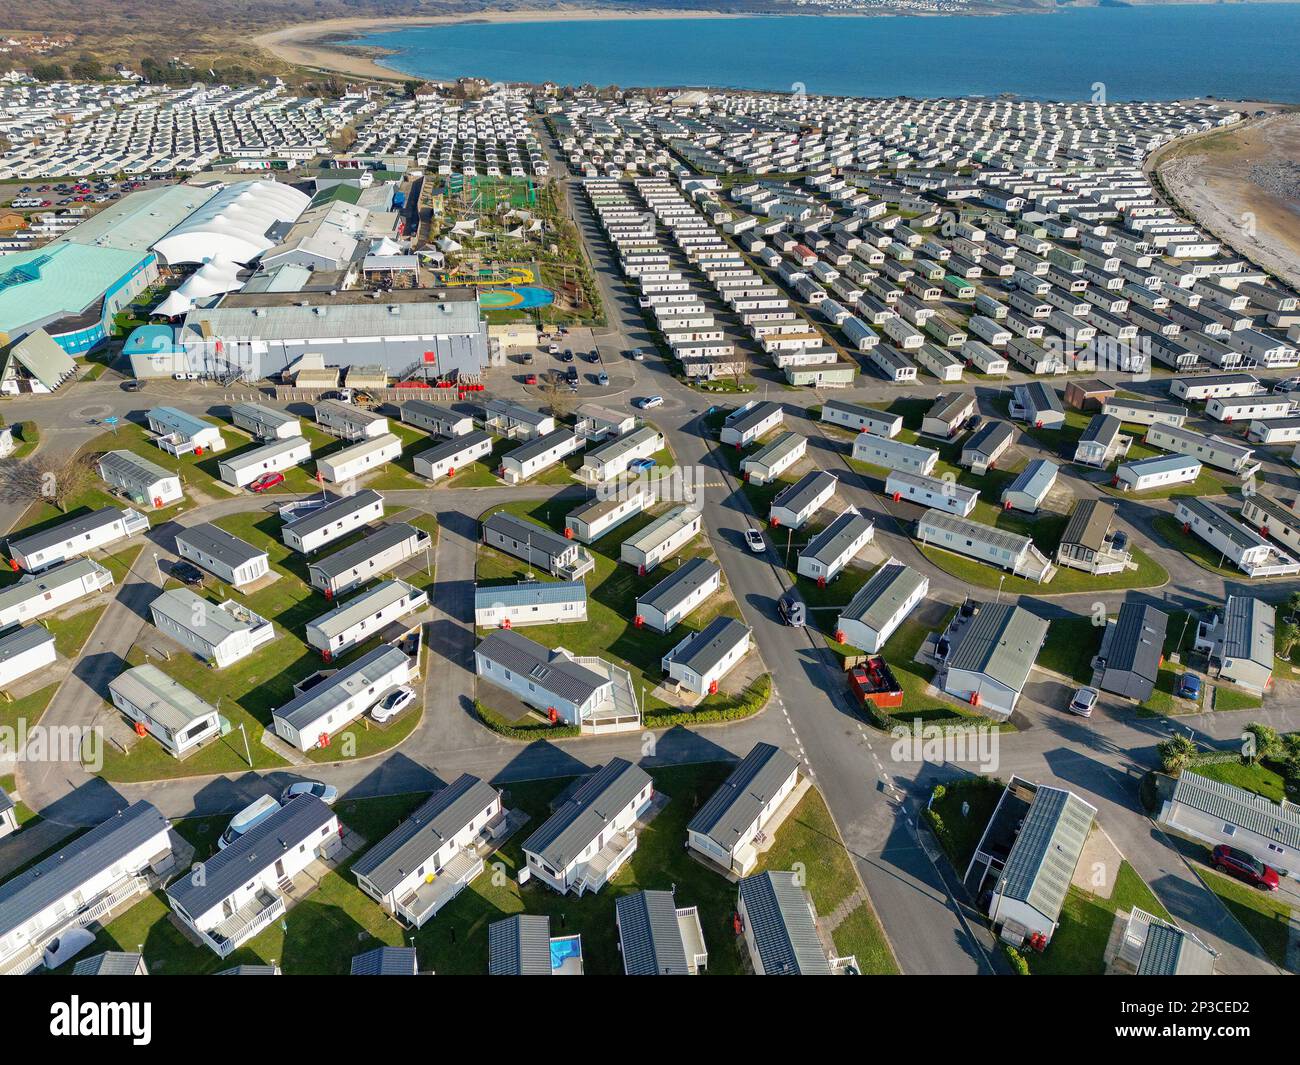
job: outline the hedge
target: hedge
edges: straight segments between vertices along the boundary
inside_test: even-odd
[[[1006,955],[1011,964],[1016,975],[1026,976],[1031,975],[1029,964],[1019,950],[1009,944],[1003,944]]]
[[[580,727],[575,725],[557,725],[524,719],[527,723],[511,723],[476,698],[473,704],[475,714],[483,725],[495,733],[507,739],[529,742],[542,738],[559,739],[572,738],[580,735]]]
[[[737,721],[754,715],[764,709],[771,695],[772,679],[770,673],[764,673],[755,679],[739,695],[725,697],[720,704],[697,710],[668,709],[644,712],[643,719],[645,727],[653,729]]]

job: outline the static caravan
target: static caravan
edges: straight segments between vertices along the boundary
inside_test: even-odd
[[[798,481],[781,490],[772,501],[769,514],[769,520],[773,526],[785,526],[789,528],[799,528],[833,497],[838,487],[838,480],[833,473],[817,470],[805,475]]]
[[[893,633],[928,594],[929,578],[892,557],[879,567],[853,597],[837,619],[836,630],[843,635],[842,643],[872,654],[881,651]]]
[[[570,532],[575,538],[584,543],[592,543],[601,538],[626,521],[642,513],[655,503],[655,491],[646,483],[631,480],[619,491],[607,496],[598,494],[593,498],[571,510],[566,517],[566,533]]]
[[[1300,515],[1276,500],[1260,493],[1243,497],[1242,510],[1242,520],[1258,530],[1261,536],[1270,538],[1284,544],[1300,555]]]
[[[620,560],[637,568],[640,573],[647,573],[676,552],[701,532],[701,511],[686,505],[671,509],[657,518],[631,538],[624,541],[620,549]]]
[[[415,661],[394,646],[382,644],[355,661],[332,672],[311,687],[295,689],[294,697],[272,712],[272,727],[277,736],[302,752],[328,745],[330,737],[365,714],[392,689],[405,684],[417,674]]]
[[[1174,516],[1183,526],[1185,530],[1194,533],[1252,578],[1280,576],[1300,572],[1300,562],[1279,550],[1248,526],[1244,525],[1216,503],[1196,497],[1183,496],[1175,498]]]
[[[399,409],[402,422],[442,437],[453,438],[466,436],[473,432],[474,426],[473,417],[467,412],[454,409],[449,405],[417,400],[411,400],[401,404]]]
[[[758,849],[760,841],[775,833],[778,825],[772,823],[786,799],[795,789],[799,775],[799,762],[789,754],[772,744],[758,743],[734,768],[720,787],[696,812],[687,826],[687,846],[731,875],[747,876],[757,864],[761,854]]]
[[[202,455],[208,452],[221,452],[226,445],[218,427],[198,417],[172,407],[165,406],[152,409],[146,413],[147,428],[154,436],[155,442],[162,450],[177,456],[188,454]]]
[[[1091,420],[1078,441],[1073,458],[1074,463],[1105,469],[1112,462],[1126,454],[1132,442],[1131,438],[1121,433],[1121,423],[1118,418],[1107,414],[1096,414]]]
[[[224,668],[252,654],[259,648],[277,637],[272,623],[232,599],[218,604],[197,595],[187,588],[175,588],[163,592],[151,602],[150,610],[153,623],[160,631],[217,668]]]
[[[995,466],[996,462],[1012,443],[1015,434],[1011,424],[999,421],[992,421],[985,424],[964,442],[959,463],[978,475],[982,475]]]
[[[243,588],[265,577],[270,571],[268,555],[265,551],[258,549],[223,529],[210,523],[204,523],[179,530],[174,537],[177,554],[236,588]]]
[[[1176,378],[1170,382],[1170,393],[1176,398],[1188,401],[1205,401],[1218,397],[1241,397],[1259,395],[1267,390],[1254,376],[1247,374],[1227,374],[1200,377]]]
[[[510,439],[531,440],[555,431],[556,423],[552,416],[504,399],[489,399],[483,403],[480,416],[483,429]]]
[[[1123,490],[1139,492],[1193,482],[1200,476],[1202,465],[1199,460],[1191,456],[1179,454],[1155,457],[1119,464],[1112,484]]]
[[[9,539],[8,545],[10,557],[23,569],[32,573],[112,545],[149,529],[149,520],[146,515],[132,509],[108,506],[68,520],[36,533]]]
[[[1009,369],[1009,362],[1005,355],[999,353],[980,340],[968,340],[961,346],[961,355],[968,363],[987,375],[1002,375],[1007,373]]]
[[[721,681],[749,650],[753,631],[735,618],[719,616],[699,631],[690,633],[661,659],[661,667],[670,680],[695,695],[704,696],[716,692]]]
[[[587,615],[587,591],[584,581],[533,581],[502,585],[480,585],[475,590],[475,626],[482,628],[512,628],[529,625],[585,622]]]
[[[307,439],[299,435],[291,435],[284,438],[276,438],[262,446],[240,452],[219,462],[219,472],[221,480],[236,487],[245,487],[265,474],[284,471],[305,463],[311,456],[311,447]]]
[[[1013,397],[1010,407],[1011,418],[1025,421],[1040,429],[1059,429],[1065,425],[1065,412],[1059,396],[1055,389],[1041,382],[1031,382],[1024,384],[1016,385],[1013,390]]]
[[[938,450],[873,435],[869,433],[860,433],[853,441],[852,456],[855,460],[892,470],[916,473],[927,476],[932,472],[939,459]]]
[[[499,511],[488,516],[482,523],[483,543],[534,565],[540,566],[553,575],[567,579],[577,579],[594,568],[594,560],[580,543],[561,536],[541,526],[503,511]]]
[[[390,574],[401,564],[429,550],[433,539],[430,533],[404,522],[394,522],[371,532],[360,540],[308,565],[309,584],[324,592],[327,598],[334,598],[372,579]]]
[[[605,708],[616,705],[615,683],[630,682],[626,675],[601,659],[592,657],[579,659],[563,648],[549,649],[512,629],[496,628],[481,640],[475,648],[475,664],[478,677],[510,693],[527,705],[547,713],[552,720],[571,725],[587,725]],[[631,711],[635,713],[635,697]]]
[[[338,496],[325,496],[325,504],[301,511],[291,511],[281,531],[281,538],[286,545],[306,555],[384,516],[384,500],[380,494],[367,488],[353,494]]]
[[[930,508],[918,520],[916,537],[923,545],[939,547],[1041,583],[1047,583],[1055,574],[1055,567],[1037,548],[1029,537],[1011,533],[965,518]]]
[[[966,517],[974,510],[979,498],[978,489],[962,486],[954,480],[946,480],[899,471],[892,471],[886,481],[884,493],[898,503],[905,499],[919,505],[944,511]]]
[[[721,587],[721,569],[716,563],[704,558],[695,558],[687,561],[649,590],[638,597],[635,604],[635,611],[638,623],[658,632],[668,632],[698,607]]]
[[[1118,506],[1112,501],[1095,499],[1080,500],[1066,526],[1056,552],[1056,559],[1059,564],[1097,575],[1124,571],[1130,562],[1130,552],[1116,545],[1111,530]]]
[[[1151,426],[1145,437],[1146,443],[1164,450],[1197,458],[1206,464],[1235,474],[1243,478],[1252,476],[1261,467],[1251,449],[1212,435],[1208,436],[1188,429],[1157,424]]]
[[[586,441],[567,429],[559,429],[544,436],[534,438],[503,455],[499,475],[509,484],[517,484],[561,462],[571,454],[582,449]]]
[[[1292,802],[1277,804],[1250,791],[1194,773],[1184,773],[1175,780],[1171,797],[1163,803],[1157,820],[1180,834],[1200,840],[1210,847],[1225,845],[1245,852],[1283,875],[1293,875],[1300,866],[1300,814]]]
[[[341,450],[315,460],[319,478],[326,482],[336,484],[348,482],[384,466],[400,457],[402,450],[402,440],[394,434],[388,433],[382,435],[367,437]]]
[[[426,592],[398,579],[391,579],[382,582],[342,603],[329,612],[306,623],[306,638],[309,645],[323,652],[328,659],[338,657],[379,633],[388,625],[422,609],[428,601]]]
[[[174,757],[184,758],[208,740],[221,734],[222,722],[217,709],[164,673],[155,665],[146,663],[125,671],[110,681],[108,686],[110,702],[129,719],[141,725]]]
[[[413,469],[416,474],[429,480],[436,480],[445,476],[450,477],[473,462],[490,455],[493,449],[493,437],[482,430],[472,430],[463,434],[458,434],[412,457]]]
[[[6,688],[26,676],[55,662],[57,658],[54,634],[38,623],[11,630],[0,637],[0,688]]]
[[[643,425],[585,454],[579,476],[588,483],[608,482],[626,473],[631,463],[636,460],[649,458],[664,447],[663,434],[651,426]]]
[[[721,430],[720,439],[722,443],[742,447],[746,446],[782,424],[784,415],[784,409],[781,404],[772,402],[750,401],[728,415]]]
[[[369,440],[391,435],[388,420],[385,416],[354,405],[333,400],[327,400],[316,404],[313,410],[314,419],[326,432],[346,440]]]
[[[946,439],[953,439],[976,411],[977,407],[975,393],[957,393],[948,395],[939,395],[923,417],[921,428],[921,434]]]
[[[829,523],[822,531],[815,535],[799,553],[796,572],[822,584],[833,580],[841,570],[851,563],[872,540],[874,535],[874,523],[870,518],[860,514],[851,506]]]
[[[1189,416],[1189,411],[1182,405],[1136,400],[1112,396],[1105,400],[1102,406],[1103,413],[1119,419],[1122,423],[1141,425],[1163,424],[1181,427]]]
[[[1194,640],[1194,649],[1209,656],[1211,673],[1217,669],[1219,678],[1261,694],[1271,685],[1275,659],[1275,636],[1276,612],[1272,604],[1250,596],[1228,595],[1223,613],[1199,622]]]
[[[1252,420],[1248,428],[1248,438],[1255,442],[1267,445],[1285,444],[1300,441],[1300,417],[1286,417],[1268,420]]]
[[[1014,604],[981,604],[970,617],[959,612],[946,632],[949,648],[938,683],[944,692],[996,718],[1006,718],[1013,712],[1048,633],[1049,622]]]
[[[962,359],[952,352],[931,343],[926,343],[914,354],[917,362],[939,380],[945,383],[961,382],[965,364]]]
[[[896,437],[903,427],[903,419],[902,415],[866,406],[838,400],[829,400],[823,404],[820,417],[822,421],[849,429],[855,432],[865,432],[887,438]]]
[[[1038,459],[1029,463],[1026,467],[1002,492],[1001,501],[1004,509],[1014,509],[1029,513],[1036,513],[1054,486],[1059,473],[1059,466],[1047,459]]]
[[[149,505],[160,508],[184,498],[182,484],[179,476],[138,455],[127,451],[110,451],[102,455],[98,463],[99,474],[106,484],[124,494],[138,505]]]
[[[35,619],[113,585],[114,581],[111,571],[91,559],[78,559],[57,565],[35,575],[26,575],[17,582],[0,589],[0,627],[7,627]]]
[[[258,439],[267,441],[284,439],[301,435],[301,426],[299,418],[285,412],[254,403],[238,403],[231,406],[230,413],[233,424]]]
[[[745,479],[753,484],[762,485],[778,479],[782,473],[803,458],[807,449],[807,438],[797,433],[788,431],[783,432],[752,454],[741,460],[740,469]]]
[[[1293,400],[1285,397],[1254,396],[1256,397],[1215,397],[1208,400],[1206,406],[1206,414],[1213,419],[1229,424],[1242,421],[1289,418],[1294,414]]]
[[[881,344],[867,351],[867,358],[887,379],[896,383],[915,381],[917,376],[917,368],[910,358],[897,348],[888,344]]]

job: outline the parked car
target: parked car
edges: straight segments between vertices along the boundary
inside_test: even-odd
[[[1275,393],[1288,393],[1293,391],[1300,390],[1300,377],[1291,377],[1277,382],[1273,387],[1272,391]]]
[[[629,469],[636,471],[644,471],[652,468],[657,464],[655,458],[639,458],[629,462]]]
[[[1279,890],[1279,877],[1276,871],[1252,855],[1226,845],[1220,845],[1213,848],[1212,863],[1219,870],[1260,888],[1264,890],[1275,891]]]
[[[1099,697],[1099,693],[1097,689],[1085,686],[1076,690],[1068,705],[1069,712],[1082,717],[1091,717]]]
[[[169,575],[181,581],[185,584],[193,586],[204,584],[205,575],[203,571],[188,561],[178,561],[170,567]]]
[[[524,376],[524,383],[527,385],[537,385],[538,381],[537,375],[534,373],[530,373]]]
[[[1177,697],[1196,701],[1200,700],[1202,688],[1201,679],[1196,673],[1185,672],[1178,679],[1175,691]]]
[[[966,428],[971,431],[977,430],[982,423],[982,417],[977,414],[972,414],[967,421]]]
[[[382,723],[388,721],[410,705],[415,699],[415,692],[410,687],[400,686],[387,693],[370,711],[371,717],[377,722]]]
[[[1122,531],[1116,531],[1113,535],[1111,541],[1112,549],[1118,552],[1123,551],[1126,547],[1128,538],[1126,533]]]
[[[290,785],[283,790],[279,800],[282,805],[286,805],[295,798],[304,795],[311,795],[319,799],[327,805],[333,805],[338,796],[338,788],[319,781],[301,781]]]
[[[280,472],[268,472],[260,476],[250,483],[249,487],[253,492],[258,493],[266,491],[285,482],[284,474]]]
[[[598,351],[592,351],[584,355],[585,360],[590,363],[600,363],[600,357]]]
[[[566,349],[561,357],[561,360],[566,363],[572,363],[575,357],[573,351]]]
[[[597,384],[603,387],[608,386],[609,382],[608,374],[602,371],[597,375]]]
[[[639,349],[637,349],[631,352],[631,356],[634,361],[643,362],[645,359],[645,352]]]
[[[637,400],[636,405],[641,409],[651,409],[662,405],[664,401],[662,396],[654,395]]]
[[[761,533],[758,529],[750,527],[745,532],[745,541],[747,546],[751,552],[758,553],[763,553],[766,549],[766,545]]]
[[[533,352],[526,352],[523,356],[523,362],[528,365],[534,364],[535,359]]]
[[[140,379],[131,379],[123,382],[121,386],[122,390],[128,392],[138,392],[144,389],[145,385],[145,381]]]
[[[47,969],[55,969],[69,961],[96,941],[96,935],[85,928],[74,926],[53,939],[46,945],[43,955],[43,963]]]
[[[806,611],[804,603],[791,595],[784,595],[778,599],[777,607],[779,615],[784,623],[791,626],[803,626],[806,622]]]
[[[234,842],[241,836],[264,821],[281,808],[279,801],[274,796],[264,795],[247,806],[236,815],[218,840],[218,849],[224,849]]]

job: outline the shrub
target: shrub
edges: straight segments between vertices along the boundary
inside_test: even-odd
[[[718,702],[700,709],[691,710],[667,709],[646,711],[643,716],[644,727],[655,729],[737,721],[754,715],[764,709],[771,695],[772,679],[770,674],[764,673],[751,682],[742,692],[734,696],[725,696]]]
[[[1188,737],[1184,735],[1176,735],[1158,744],[1157,751],[1160,757],[1162,769],[1167,773],[1176,775],[1184,769],[1197,754],[1196,744]]]
[[[1019,950],[1008,944],[1003,944],[1006,955],[1016,975],[1027,976],[1031,974],[1028,962]]]
[[[476,698],[473,705],[475,714],[485,727],[504,738],[526,742],[530,742],[543,738],[556,739],[571,738],[580,735],[580,728],[575,725],[555,725],[525,718],[522,722],[510,722]]]

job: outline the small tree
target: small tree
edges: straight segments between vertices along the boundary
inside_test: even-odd
[[[1254,764],[1262,760],[1276,760],[1284,755],[1285,747],[1279,734],[1275,729],[1265,724],[1254,722],[1245,727],[1242,758],[1248,764]]]
[[[58,463],[48,464],[40,467],[38,493],[41,499],[55,506],[62,512],[67,513],[70,504],[92,484],[95,476],[95,465],[94,456],[77,453]]]
[[[1180,774],[1197,754],[1197,746],[1191,738],[1180,734],[1161,742],[1157,747],[1163,771],[1172,775]]]

